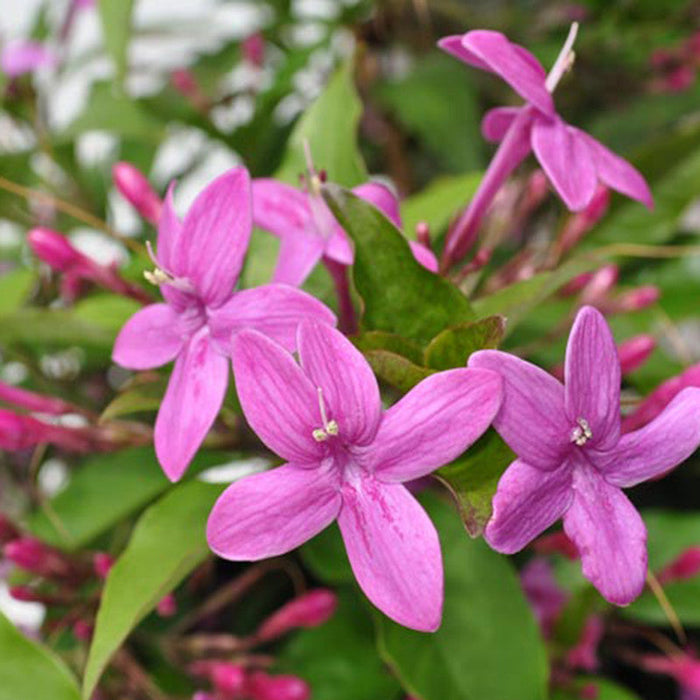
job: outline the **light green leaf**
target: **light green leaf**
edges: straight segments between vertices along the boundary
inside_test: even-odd
[[[134,0],[98,0],[97,8],[101,22],[105,46],[113,61],[118,83],[122,82],[126,74],[128,55],[128,46]]]
[[[363,352],[366,359],[379,379],[405,393],[409,391],[421,381],[434,373],[434,370],[417,365],[401,355],[385,350],[378,349]]]
[[[156,411],[159,407],[166,390],[166,382],[164,377],[153,381],[142,381],[133,383],[121,393],[105,408],[100,417],[101,422],[131,414],[149,411]],[[134,379],[138,379],[139,375]]]
[[[443,502],[433,498],[426,500],[429,513],[440,535],[445,565],[445,601],[441,628],[436,633],[426,634],[408,630],[382,617],[378,619],[378,640],[380,653],[397,675],[407,692],[424,700],[543,700],[547,694],[547,655],[534,618],[521,590],[517,576],[506,558],[494,552],[482,541],[467,538],[453,510]]]
[[[477,350],[497,348],[505,334],[505,319],[501,316],[491,316],[474,322],[470,322],[446,329],[431,340],[425,351],[425,359],[428,366],[435,369],[442,370],[459,367],[464,367],[470,355]]]
[[[146,511],[137,524],[128,545],[111,570],[106,582],[96,620],[96,626],[86,665],[83,684],[83,697],[87,700],[90,696],[110,659],[132,630],[154,607],[162,597],[175,588],[186,575],[207,557],[208,551],[205,535],[205,526],[208,515],[223,486],[191,481],[175,487],[165,496]]]
[[[446,327],[473,320],[474,314],[465,296],[447,280],[426,270],[415,260],[405,239],[389,220],[373,206],[340,187],[330,184],[323,187],[323,195],[338,221],[355,243],[355,260],[352,270],[356,288],[364,303],[362,322],[365,329],[397,334],[421,344],[426,343]]]
[[[0,700],[80,700],[80,694],[75,679],[59,658],[45,647],[29,639],[0,613]]]
[[[98,326],[112,332],[115,336],[132,315],[142,308],[141,304],[132,299],[112,294],[98,294],[82,300],[74,306],[73,312],[75,317],[92,325]]]
[[[25,301],[35,282],[35,274],[30,270],[23,268],[17,268],[6,273],[0,276],[0,316],[15,311]]]

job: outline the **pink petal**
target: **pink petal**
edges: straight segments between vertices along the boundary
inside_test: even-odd
[[[524,48],[512,43],[502,33],[486,30],[469,31],[463,36],[462,45],[471,54],[479,59],[511,86],[521,97],[548,116],[553,116],[555,112],[552,98],[545,86],[546,73],[535,57]]]
[[[228,360],[213,349],[208,329],[203,328],[193,336],[178,357],[156,420],[154,438],[156,453],[163,470],[171,481],[177,481],[183,474],[212,425],[222,405],[228,382]]]
[[[586,419],[593,434],[588,446],[604,450],[613,447],[618,441],[620,434],[620,392],[621,374],[618,353],[610,328],[601,313],[593,307],[585,306],[578,312],[568,340],[565,365],[565,396],[566,412],[574,428],[578,418]]]
[[[272,278],[272,282],[297,286],[301,285],[306,279],[323,255],[325,246],[323,239],[319,236],[303,233],[293,233],[282,238],[276,268]]]
[[[375,182],[369,182],[354,188],[351,191],[359,197],[372,204],[382,212],[397,228],[401,228],[401,219],[398,199],[387,186]]]
[[[209,184],[195,199],[184,220],[182,233],[179,240],[179,251],[186,259],[186,276],[193,282],[204,301],[210,306],[219,305],[230,297],[239,275],[248,246],[252,228],[252,213],[249,176],[244,167],[232,169]]]
[[[639,430],[624,435],[617,444],[608,452],[597,454],[592,458],[606,480],[614,486],[626,488],[664,474],[690,457],[700,444],[700,388],[686,388],[676,396],[673,400],[657,418]]]
[[[57,56],[51,49],[36,41],[18,40],[7,44],[0,53],[0,70],[12,78],[45,67],[51,67],[57,65]]]
[[[557,469],[570,449],[570,436],[571,428],[564,412],[564,388],[553,376],[536,366],[508,353],[492,350],[483,350],[470,355],[468,366],[499,372],[503,380],[503,399],[501,407],[494,421],[494,426],[506,442],[522,460],[535,467],[546,470]]]
[[[570,127],[589,148],[596,168],[598,177],[604,184],[621,193],[646,205],[649,209],[653,209],[653,198],[646,181],[639,171],[627,161],[611,151],[597,140],[580,130]]]
[[[236,292],[231,300],[211,314],[209,321],[212,334],[228,354],[230,341],[233,333],[248,328],[256,330],[271,338],[291,352],[296,350],[297,327],[303,319],[315,319],[322,323],[335,325],[336,317],[322,302],[297,288],[282,284],[270,284]]]
[[[371,602],[389,617],[404,626],[421,631],[434,631],[440,626],[443,597],[443,579],[442,560],[437,532],[424,510],[403,486],[383,484],[370,477],[361,477],[352,483],[348,482],[343,486],[343,504],[338,521],[353,571],[360,586]]]
[[[412,253],[414,257],[423,267],[432,272],[437,273],[439,268],[438,260],[434,253],[428,248],[419,242],[413,241],[408,241]]]
[[[583,462],[576,466],[574,473],[574,498],[571,506],[564,516],[564,528],[567,535],[578,547],[583,566],[583,573],[608,601],[620,605],[627,605],[641,593],[644,586],[647,569],[646,530],[639,514],[621,490],[607,483],[594,468]]]
[[[343,334],[330,326],[312,321],[304,321],[299,325],[298,340],[299,356],[304,371],[315,387],[322,390],[328,420],[335,420],[339,427],[339,435],[345,442],[357,445],[366,445],[376,436],[382,410],[379,390],[374,373],[363,356]]]
[[[347,235],[336,222],[332,228],[333,233],[327,240],[325,244],[324,256],[343,265],[348,266],[352,264],[354,260],[354,251],[352,243]]]
[[[489,545],[501,553],[511,554],[519,551],[559,519],[570,505],[572,497],[572,462],[563,462],[556,470],[545,472],[537,469],[520,460],[514,460],[501,477],[493,502],[493,513],[484,534]]]
[[[243,330],[234,336],[232,343],[232,357],[235,381],[239,399],[248,423],[262,441],[274,452],[286,460],[298,463],[316,463],[323,455],[322,447],[314,439],[312,433],[322,425],[316,388],[290,355],[279,345],[257,331]]]
[[[283,554],[297,547],[327,527],[337,516],[342,505],[337,472],[333,466],[330,470],[322,467],[304,468],[291,464],[286,464],[278,468],[246,477],[228,487],[214,505],[207,524],[207,538],[210,548],[221,557],[231,560],[258,560]]]
[[[170,273],[178,276],[184,274],[185,268],[185,258],[180,249],[179,241],[182,230],[182,225],[175,211],[173,203],[173,195],[175,184],[174,182],[169,186],[164,200],[158,225],[157,249],[156,251],[159,263]]]
[[[253,224],[276,236],[283,238],[307,231],[310,225],[310,214],[307,194],[291,186],[269,178],[259,178],[252,180],[251,187],[253,202]]]
[[[491,71],[490,66],[474,53],[465,47],[463,43],[463,39],[464,35],[452,35],[440,39],[437,43],[439,48],[471,66],[478,68],[482,70]]]
[[[501,404],[502,382],[499,375],[488,370],[466,369],[455,369],[435,374],[423,380],[397,403],[385,412],[374,442],[368,449],[369,466],[382,481],[405,481],[418,478],[453,460],[482,435],[491,423]]]
[[[560,118],[549,119],[541,118],[535,120],[532,129],[532,146],[536,156],[548,177],[568,208],[573,211],[579,211],[585,208],[591,200],[595,192],[597,184],[596,168],[589,148]]]
[[[180,351],[184,342],[184,337],[179,327],[178,315],[168,304],[159,303],[150,305],[136,312],[124,325],[116,339],[112,355],[113,361],[121,366],[133,369],[149,369],[163,365],[173,360]]]
[[[483,136],[488,140],[492,142],[500,142],[512,125],[522,108],[508,107],[498,107],[490,110],[486,113],[482,121],[481,128]]]

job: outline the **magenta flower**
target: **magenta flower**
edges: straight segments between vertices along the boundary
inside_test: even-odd
[[[0,70],[12,78],[31,72],[44,67],[51,67],[56,64],[57,58],[54,52],[42,43],[28,40],[17,40],[7,44],[0,53]]]
[[[281,241],[280,253],[273,280],[294,285],[301,285],[321,258],[347,266],[351,265],[354,258],[352,245],[346,233],[336,221],[320,194],[320,179],[312,172],[309,178],[309,192],[303,191],[273,179],[263,178],[252,180],[254,224],[278,237]],[[401,227],[398,201],[388,188],[376,182],[369,182],[352,189],[356,195],[373,204],[385,214],[397,227]],[[430,250],[417,242],[408,241],[414,256],[423,266],[432,271],[437,271],[437,260]]]
[[[456,226],[446,245],[446,259],[451,263],[465,254],[473,242],[479,222],[505,179],[532,150],[554,187],[570,210],[581,211],[591,202],[599,182],[651,207],[652,197],[644,178],[633,166],[584,132],[568,124],[557,114],[551,94],[565,71],[570,67],[573,59],[572,47],[577,28],[575,23],[560,55],[549,75],[533,55],[523,47],[512,43],[502,33],[485,30],[470,31],[463,35],[448,36],[437,42],[440,48],[472,66],[495,73],[511,86],[526,102],[525,106],[494,108],[486,114],[482,124],[482,131],[487,139],[501,144],[468,208]]]
[[[500,405],[500,377],[492,372],[462,368],[439,373],[424,380],[389,410],[383,411],[376,378],[362,355],[341,333],[326,325],[305,321],[299,326],[298,343],[301,367],[281,347],[257,332],[243,331],[234,338],[233,361],[240,401],[248,421],[263,442],[289,463],[273,470],[253,475],[231,485],[217,502],[209,518],[207,536],[211,548],[222,557],[233,560],[257,560],[282,554],[304,543],[337,519],[355,576],[368,598],[389,617],[406,626],[431,632],[439,626],[442,606],[442,566],[438,536],[428,516],[402,483],[425,475],[456,457],[485,431]]]
[[[173,209],[171,187],[166,198],[158,229],[157,269],[147,277],[160,286],[166,302],[149,305],[132,316],[122,329],[115,343],[112,359],[120,365],[133,369],[150,369],[175,360],[175,366],[155,423],[155,450],[166,475],[173,481],[181,477],[219,412],[227,388],[229,344],[232,334],[244,328],[254,328],[269,335],[290,350],[294,349],[296,328],[301,318],[314,317],[326,323],[334,323],[334,316],[324,305],[306,293],[286,285],[272,284],[234,292],[248,245],[252,227],[249,177],[245,168],[235,168],[216,179],[199,194],[181,224]]]
[[[640,516],[621,490],[662,474],[685,460],[700,444],[700,389],[687,389],[680,394],[653,423],[633,433],[620,435],[620,364],[612,335],[602,315],[592,307],[584,307],[577,316],[567,345],[564,386],[544,370],[504,352],[485,350],[472,354],[468,366],[499,371],[504,381],[504,400],[493,425],[518,456],[501,477],[493,503],[493,514],[484,535],[493,548],[504,553],[515,553],[563,516],[565,533],[577,545],[582,561],[584,574],[610,602],[626,605],[642,592],[647,568],[646,531]]]

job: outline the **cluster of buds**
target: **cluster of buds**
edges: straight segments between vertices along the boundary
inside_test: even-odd
[[[78,297],[84,282],[90,282],[121,295],[131,297],[142,303],[147,303],[151,300],[142,288],[125,280],[114,267],[99,264],[75,248],[65,236],[50,228],[33,228],[28,234],[27,238],[29,245],[36,256],[50,267],[63,275],[61,282],[61,296],[71,302]]]
[[[651,55],[650,62],[656,75],[651,84],[652,89],[658,92],[681,92],[690,88],[695,81],[697,70],[700,65],[700,32],[696,32],[679,45],[671,48],[656,49]]]

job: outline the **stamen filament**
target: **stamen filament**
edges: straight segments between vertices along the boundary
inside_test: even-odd
[[[553,92],[564,74],[570,69],[573,64],[575,55],[572,48],[577,36],[579,26],[578,22],[573,22],[570,29],[566,40],[555,62],[546,79],[545,84],[546,89],[551,93]]]

